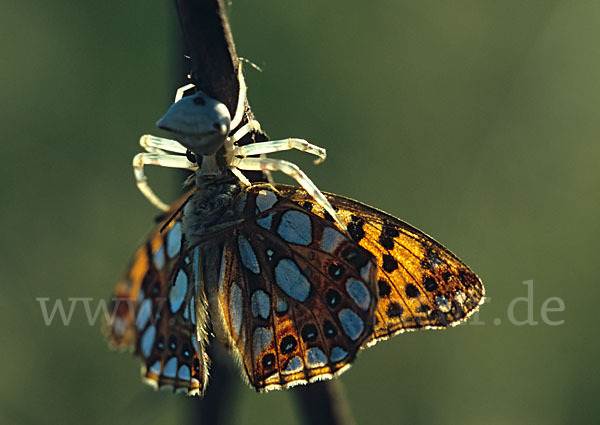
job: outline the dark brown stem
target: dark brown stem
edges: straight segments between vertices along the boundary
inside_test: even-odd
[[[340,381],[335,380],[331,381],[323,381],[305,386],[300,386],[293,389],[300,414],[305,424],[344,425],[352,425],[356,423],[353,419]]]
[[[223,425],[232,422],[233,414],[237,409],[236,408],[238,395],[237,391],[238,387],[236,380],[240,379],[237,371],[231,360],[221,347],[216,339],[212,338],[208,350],[208,354],[211,360],[209,377],[210,382],[202,399],[194,398],[190,400],[191,404],[191,423],[199,425],[209,424],[212,425]]]
[[[226,105],[231,112],[235,111],[237,103],[239,86],[237,78],[238,59],[224,6],[223,0],[175,0],[186,47],[186,54],[189,58],[186,71],[197,88]],[[212,361],[210,382],[203,400],[193,400],[192,423],[199,424],[221,425],[227,423],[231,411],[235,410],[235,380],[238,374],[232,367],[232,362],[225,357],[224,349],[212,347],[209,351]],[[352,419],[339,382],[326,381],[293,389],[301,417],[308,424],[339,425],[350,425],[354,423]],[[242,139],[241,144],[267,140],[267,135],[258,131]],[[266,181],[266,177],[259,172],[246,172],[251,181]],[[245,122],[252,117],[249,105],[246,103]],[[213,340],[213,346],[218,342]]]
[[[191,81],[202,91],[226,105],[230,111],[234,111],[237,103],[238,83],[236,75],[236,69],[238,61],[231,33],[222,0],[175,0],[176,5],[186,47],[187,54],[190,59],[190,70]]]
[[[224,6],[223,0],[175,0],[176,5],[186,47],[186,53],[189,58],[189,73],[191,81],[196,87],[215,99],[225,104],[233,116],[238,100],[239,83],[237,77],[238,59]],[[246,144],[254,142],[267,140],[266,134],[256,131],[237,144]],[[253,117],[247,101],[244,122]]]

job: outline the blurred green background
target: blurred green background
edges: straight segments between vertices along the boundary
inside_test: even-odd
[[[600,2],[588,1],[327,1],[280,1],[232,2],[230,13],[238,54],[260,65],[264,72],[245,67],[253,111],[271,137],[300,136],[328,149],[328,161],[316,168],[301,154],[284,154],[301,165],[322,189],[361,200],[396,215],[427,232],[456,253],[481,276],[490,298],[475,323],[448,330],[405,334],[362,352],[352,368],[341,378],[358,424],[555,424],[595,422],[600,414],[597,363],[600,345],[597,327],[600,286],[597,241],[600,237]],[[189,407],[198,400],[154,391],[140,382],[138,359],[108,350],[98,325],[90,327],[80,303],[69,327],[57,319],[46,328],[37,298],[93,297],[94,302],[108,298],[126,263],[151,226],[155,211],[135,188],[131,167],[140,134],[150,132],[171,101],[179,75],[176,42],[179,31],[172,2],[89,2],[36,0],[25,2],[3,2],[0,10],[2,151],[0,221],[2,228],[0,306],[2,361],[0,385],[0,422],[4,424],[69,423],[188,424]],[[230,405],[235,424],[300,423],[289,391],[258,395],[239,381],[239,398]],[[527,295],[527,280],[533,280],[532,314],[538,324],[518,326],[507,317],[511,301]],[[168,199],[175,197],[177,172],[152,169],[150,182]],[[562,299],[566,311],[548,313],[549,320],[565,322],[553,327],[542,321],[541,307],[551,296]],[[515,318],[524,321],[528,313],[525,301],[515,306]]]

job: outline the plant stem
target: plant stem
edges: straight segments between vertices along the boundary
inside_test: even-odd
[[[226,105],[230,111],[235,111],[239,87],[237,76],[238,59],[223,0],[174,0],[177,9],[186,47],[186,53],[189,57],[188,69],[191,81],[197,88]],[[222,425],[227,423],[229,414],[235,409],[234,379],[237,379],[237,373],[233,368],[233,363],[227,359],[223,349],[214,346],[218,343],[213,339],[209,352],[212,362],[210,378],[211,382],[202,400],[194,400],[191,416],[192,422],[196,424]],[[349,425],[354,424],[339,381],[324,381],[318,383],[294,388],[290,391],[296,398],[299,414],[306,424],[341,425]],[[244,144],[267,140],[266,133],[254,132],[237,143]],[[267,181],[266,177],[259,172],[243,172],[253,181]],[[246,121],[252,117],[249,105],[246,103]]]

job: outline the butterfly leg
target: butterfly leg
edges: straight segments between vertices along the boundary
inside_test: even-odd
[[[326,157],[326,150],[310,143],[303,139],[293,138],[286,139],[273,141],[261,142],[243,146],[236,146],[234,149],[234,155],[241,157],[285,151],[294,149],[314,155],[318,157],[313,163],[318,164],[324,161]]]
[[[287,161],[283,160],[268,158],[240,158],[234,157],[232,161],[231,165],[241,170],[256,171],[279,171],[286,174],[298,182],[315,200],[323,209],[329,213],[341,229],[346,230],[345,226],[327,199],[323,194],[302,170],[296,165]]]
[[[197,169],[197,165],[188,161],[186,157],[178,155],[171,155],[163,153],[152,153],[144,152],[136,155],[133,160],[134,174],[138,188],[151,203],[158,208],[164,211],[169,210],[169,205],[162,202],[149,186],[145,175],[143,169],[145,165],[155,165],[163,167],[178,168],[193,170]]]

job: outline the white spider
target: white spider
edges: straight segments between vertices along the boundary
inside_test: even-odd
[[[322,162],[326,156],[326,150],[301,139],[295,138],[262,142],[241,146],[235,144],[249,133],[261,127],[255,119],[240,127],[244,114],[247,90],[240,65],[238,69],[239,95],[235,114],[232,120],[226,106],[200,91],[183,98],[184,92],[194,87],[191,83],[177,90],[174,102],[163,117],[157,122],[157,126],[174,134],[174,140],[144,134],[140,139],[140,144],[146,151],[136,155],[133,160],[134,172],[138,188],[153,205],[166,212],[170,207],[160,200],[149,186],[143,169],[145,165],[156,165],[164,167],[181,168],[195,171],[197,178],[225,176],[228,170],[238,177],[243,185],[252,185],[240,170],[250,170],[267,172],[280,171],[295,179],[335,221],[342,230],[346,228],[325,196],[298,166],[285,160],[262,157],[264,154],[295,149],[309,153],[318,157],[314,164]],[[224,161],[227,166],[221,166],[217,153],[224,146]],[[201,160],[192,163],[188,158],[188,151]],[[255,155],[262,156],[249,158]]]

